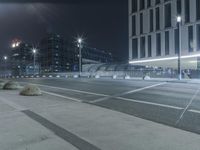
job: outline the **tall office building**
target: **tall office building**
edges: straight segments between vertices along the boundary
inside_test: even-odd
[[[177,67],[177,59],[179,48],[181,51],[181,60],[182,68],[197,69],[199,65],[198,62],[200,54],[200,0],[129,0],[129,62],[132,64],[139,64],[155,66],[164,67]],[[180,31],[177,23],[177,16],[180,16],[182,21]],[[179,30],[181,34],[181,38],[179,35]]]
[[[39,51],[41,67],[41,72],[62,72],[66,71],[67,67],[67,60],[66,58],[67,52],[65,49],[65,45],[64,38],[61,36],[57,34],[48,34],[46,37],[41,40],[40,45],[40,51]]]

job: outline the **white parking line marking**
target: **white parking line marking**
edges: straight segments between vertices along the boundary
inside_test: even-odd
[[[83,100],[78,99],[66,96],[65,96],[58,94],[50,92],[42,91],[42,93],[43,93],[54,96],[62,98],[67,99],[78,102],[83,102]]]
[[[190,111],[188,112],[196,113],[200,114],[200,110],[195,110],[191,109],[187,111]]]
[[[185,113],[188,109],[196,97],[200,91],[200,87],[199,89],[197,89],[195,93],[186,107],[183,111],[179,118],[176,122],[176,125],[181,121]]]
[[[110,96],[108,95],[102,94],[90,92],[79,90],[72,89],[66,88],[64,88],[52,86],[39,84],[32,83],[30,84],[37,85],[43,87],[51,88],[54,89],[58,89],[62,90],[75,92],[80,93],[92,95],[99,96]],[[30,83],[28,82],[20,82],[23,83]]]
[[[184,109],[184,108],[176,106],[169,105],[158,103],[150,102],[139,100],[130,99],[121,97],[116,97],[116,99],[118,99],[132,102],[144,104],[151,105],[153,105],[161,107],[170,108],[180,110]]]
[[[130,91],[126,92],[123,93],[118,95],[119,96],[121,96],[129,94],[134,93],[145,90],[145,89],[149,89],[155,87],[166,84],[166,82],[162,83],[156,84],[153,85],[141,88]]]
[[[141,88],[129,91],[123,93],[117,94],[110,96],[105,97],[97,99],[98,100],[91,101],[91,103],[95,103],[100,102],[106,100],[110,98],[114,98],[123,96],[129,94],[134,93],[148,89],[162,85],[167,84],[166,82],[162,83],[156,84],[149,86],[148,86]]]

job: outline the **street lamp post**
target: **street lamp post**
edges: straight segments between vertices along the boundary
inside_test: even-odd
[[[78,40],[79,54],[79,76],[81,76],[82,70],[82,40],[80,37]]]
[[[182,20],[181,16],[177,16],[178,29],[179,33],[179,43],[178,58],[178,79],[181,80],[182,79],[181,64],[181,49],[182,45],[181,40],[181,26]]]
[[[6,77],[7,65],[7,61],[8,57],[6,56],[3,57],[5,64],[5,77]]]
[[[37,51],[34,47],[32,51],[34,56],[33,64],[34,70],[33,74],[35,75],[35,59]]]

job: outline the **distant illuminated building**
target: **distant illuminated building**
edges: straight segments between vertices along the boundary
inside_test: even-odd
[[[83,64],[85,61],[85,63],[89,62],[87,63],[93,63],[91,62],[98,63],[111,63],[113,61],[113,57],[111,53],[101,50],[95,48],[87,47],[85,47],[87,46],[83,47],[82,53],[83,57],[82,55],[83,59]]]
[[[40,56],[41,70],[43,73],[56,72],[57,72],[78,71],[79,63],[79,52],[76,43],[72,43],[65,40],[61,35],[57,34],[48,34],[46,37],[41,40],[40,45]],[[83,64],[88,63],[107,63],[112,62],[112,57],[111,53],[110,53],[93,48],[87,47],[83,45],[82,52],[82,60]]]
[[[61,36],[57,34],[48,34],[46,37],[41,40],[40,45],[40,57],[41,67],[41,71],[45,73],[52,72],[63,72],[67,70],[66,56],[66,52],[64,49],[64,38]]]
[[[113,57],[111,53],[101,50],[94,48],[89,47],[83,44],[82,53],[82,64],[94,64],[105,63],[109,63],[113,62]],[[70,71],[77,71],[79,70],[78,66],[79,68],[78,62],[79,64],[79,51],[78,47],[74,44],[68,44],[67,47],[67,61],[70,67]]]
[[[200,0],[129,0],[129,62],[132,64],[147,65],[165,67],[170,67],[177,68],[177,58],[179,49],[181,50],[182,60],[182,68],[189,69],[197,69],[199,65],[198,62],[199,62],[198,57],[200,57]],[[177,17],[180,16],[178,19],[182,21],[181,24],[181,41],[179,38],[179,30],[177,24]]]
[[[33,64],[33,57],[32,50],[33,46],[29,44],[23,42],[15,41],[12,45],[12,49],[9,58],[10,58],[9,62],[10,61],[12,69],[12,75],[24,75],[31,74],[31,73],[33,69],[31,69]]]

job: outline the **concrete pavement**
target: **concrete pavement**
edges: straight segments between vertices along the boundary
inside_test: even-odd
[[[41,87],[43,91],[54,96],[56,96],[81,102],[89,103],[94,105],[121,112],[149,120],[179,128],[196,133],[200,133],[200,127],[199,129],[200,119],[200,113],[199,84],[195,83],[175,82],[147,81],[137,80],[121,80],[99,79],[18,79],[18,81],[27,83],[28,82],[34,83]]]
[[[43,96],[35,97],[29,97],[19,96],[17,91],[0,91],[0,106],[6,106],[3,111],[1,108],[0,119],[0,144],[2,150],[22,149],[27,150],[39,149],[46,150],[52,149],[53,150],[67,150],[73,150],[77,149],[90,150],[96,149],[109,150],[130,150],[134,149],[139,150],[147,150],[151,149],[156,150],[189,150],[197,150],[200,146],[200,136],[197,134],[185,131],[149,121],[119,112],[89,104],[75,101],[68,99],[50,95],[48,94],[43,94]],[[80,148],[80,143],[82,144]]]

